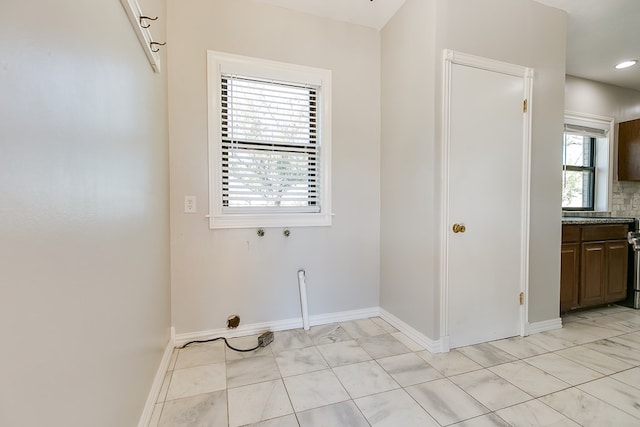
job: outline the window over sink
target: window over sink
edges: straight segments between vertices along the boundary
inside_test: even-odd
[[[565,121],[563,142],[562,209],[566,211],[586,211],[611,212],[611,205],[613,144],[614,120],[612,118],[572,112],[565,112]]]

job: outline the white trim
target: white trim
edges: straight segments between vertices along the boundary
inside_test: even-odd
[[[526,335],[534,334],[547,331],[559,329],[563,327],[561,318],[558,318],[537,322],[527,324]]]
[[[448,351],[448,348],[444,350],[443,341],[441,340],[433,340],[418,331],[406,323],[384,309],[380,308],[380,317],[389,323],[409,338],[414,341],[425,349],[432,353],[439,353]]]
[[[161,70],[161,62],[159,53],[152,50],[150,44],[153,40],[150,30],[142,26],[140,21],[140,17],[145,15],[141,10],[140,6],[136,0],[120,0],[144,52],[153,70],[158,74]]]
[[[234,329],[223,328],[179,334],[176,336],[175,345],[180,346],[190,341],[197,340],[204,340],[219,337],[232,338],[258,334],[268,330],[273,331],[281,331],[285,330],[298,329],[303,327],[302,317],[296,318],[242,325]],[[314,326],[326,324],[360,319],[379,316],[381,310],[377,307],[369,308],[310,316],[310,325]]]
[[[150,421],[163,384],[164,379],[170,363],[173,351],[175,347],[175,343],[174,339],[175,335],[175,329],[171,326],[170,333],[170,337],[157,370],[142,413],[137,427],[147,427]]]
[[[381,309],[378,307],[371,307],[369,308],[361,309],[317,315],[310,316],[310,322],[311,326],[321,325],[340,322],[355,320],[379,316]]]
[[[525,294],[525,304],[521,309],[519,330],[521,335],[525,335],[528,316],[529,266],[530,191],[531,133],[533,81],[534,71],[530,68],[445,49],[443,55],[442,134],[441,167],[442,174],[441,187],[441,225],[440,238],[441,242],[440,265],[440,345],[443,351],[449,351],[449,288],[448,265],[449,232],[448,228],[450,183],[449,176],[451,107],[450,103],[451,89],[451,70],[452,64],[457,64],[519,77],[524,79],[524,97],[527,101],[527,109],[523,116],[523,149],[522,166],[523,174],[521,207],[522,211],[521,226],[521,265],[520,290]]]

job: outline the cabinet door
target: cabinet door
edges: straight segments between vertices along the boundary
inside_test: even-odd
[[[618,177],[620,181],[640,181],[640,119],[619,123],[618,144]]]
[[[605,302],[613,302],[621,300],[626,297],[627,285],[628,249],[629,243],[625,240],[619,240],[606,242],[607,272],[607,278]]]
[[[564,243],[561,249],[561,279],[560,308],[561,312],[574,309],[579,307],[579,283],[578,281],[580,272],[579,267],[580,243]]]
[[[585,307],[594,305],[603,304],[605,300],[605,284],[607,271],[606,264],[606,255],[605,242],[591,242],[587,243],[582,243],[581,269],[580,284],[580,306]]]

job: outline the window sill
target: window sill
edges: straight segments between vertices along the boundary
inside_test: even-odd
[[[241,228],[254,228],[258,227],[262,228],[275,227],[300,227],[323,226],[332,226],[332,214],[316,213],[318,214],[251,214],[239,214],[209,215],[209,229],[216,229]]]

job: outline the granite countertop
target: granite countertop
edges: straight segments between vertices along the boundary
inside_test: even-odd
[[[572,224],[576,225],[593,224],[621,224],[634,223],[635,219],[634,218],[612,217],[571,217],[567,216],[562,218],[562,224]]]

